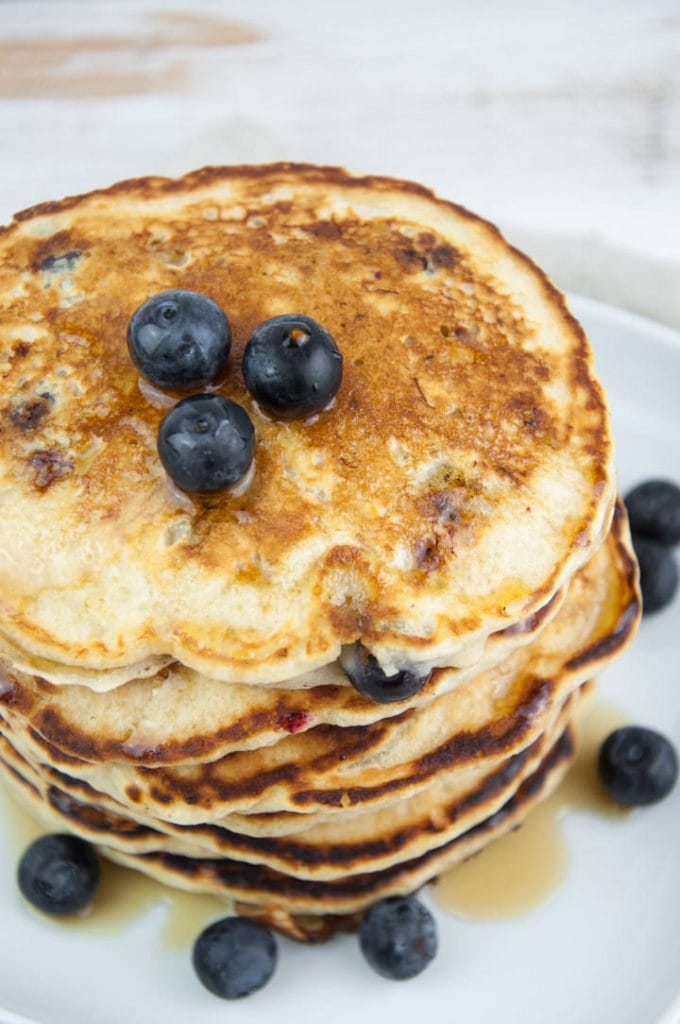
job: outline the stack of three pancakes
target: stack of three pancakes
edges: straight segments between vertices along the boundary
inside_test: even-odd
[[[214,892],[298,938],[321,938],[384,895],[410,892],[522,820],[530,807],[557,784],[574,754],[574,716],[591,679],[631,640],[639,614],[636,570],[623,509],[617,505],[607,410],[585,337],[546,278],[485,222],[413,185],[306,166],[276,165],[264,168],[207,169],[176,181],[147,179],[28,211],[0,236],[4,415],[2,435],[0,758],[6,779],[48,827],[90,838],[106,856],[184,889]],[[231,372],[219,391],[244,405],[256,425],[256,472],[246,494],[177,496],[168,487],[154,447],[162,409],[141,392],[124,343],[127,320],[141,301],[169,286],[203,292],[224,306],[235,343]],[[333,407],[310,421],[278,422],[264,416],[244,389],[238,357],[256,324],[285,312],[307,313],[331,331],[344,357],[343,382]],[[373,655],[387,676],[407,669],[423,682],[405,701],[377,702],[358,693],[343,669],[360,649]]]

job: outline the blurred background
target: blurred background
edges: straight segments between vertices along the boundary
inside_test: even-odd
[[[0,223],[23,207],[143,174],[174,175],[201,165],[286,159],[341,164],[352,170],[416,179],[496,222],[510,239],[537,259],[561,286],[680,327],[680,2],[676,0],[476,0],[315,0],[0,0]]]

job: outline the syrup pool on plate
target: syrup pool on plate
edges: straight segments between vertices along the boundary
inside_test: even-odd
[[[158,942],[161,949],[172,952],[190,948],[201,931],[210,923],[233,912],[231,904],[213,897],[187,893],[163,885],[137,871],[119,866],[101,857],[101,879],[97,893],[91,905],[82,913],[58,919],[45,916],[26,903],[26,912],[58,928],[85,929],[90,933],[111,934],[122,931],[156,907],[162,908]],[[0,813],[7,829],[10,859],[17,865],[26,848],[36,839],[49,831],[34,819],[4,787],[0,785]]]
[[[615,819],[625,818],[631,812],[615,804],[602,789],[597,774],[597,758],[600,745],[610,732],[629,721],[624,712],[612,705],[595,701],[583,709],[577,735],[577,757],[564,778],[550,796],[531,811],[521,826],[494,841],[477,854],[443,873],[432,886],[433,898],[441,908],[461,917],[492,920],[513,917],[528,912],[540,904],[560,885],[568,870],[570,852],[562,831],[562,818],[572,810],[586,811]]]

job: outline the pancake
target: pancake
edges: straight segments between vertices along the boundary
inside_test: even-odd
[[[587,340],[557,291],[530,261],[507,244],[493,226],[417,186],[387,179],[353,177],[337,169],[282,164],[265,167],[208,168],[180,179],[143,179],[22,212],[0,235],[0,376],[4,398],[0,412],[0,616],[2,636],[26,671],[56,681],[109,690],[170,659],[217,680],[273,686],[336,661],[343,644],[362,641],[389,673],[406,665],[460,667],[478,664],[490,636],[536,613],[592,556],[608,529],[615,491],[608,415]],[[256,474],[246,495],[195,496],[179,504],[167,488],[154,442],[163,411],[142,395],[126,347],[126,323],[141,301],[163,289],[177,287],[205,292],[227,310],[235,337],[230,372],[220,392],[244,405],[256,427]],[[344,356],[344,379],[333,407],[313,422],[269,420],[256,410],[238,370],[244,345],[258,323],[291,310],[311,315],[330,330]]]
[[[640,612],[636,573],[625,516],[620,506],[608,542],[572,580],[564,607],[534,641],[496,668],[422,706],[364,727],[319,726],[260,749],[230,754],[214,762],[152,768],[108,762],[95,764],[65,754],[42,738],[9,705],[3,710],[15,736],[13,744],[30,759],[46,760],[135,812],[181,825],[224,824],[226,816],[328,812],[343,813],[350,808],[387,806],[419,793],[434,780],[453,776],[469,766],[498,763],[534,741],[542,733],[552,708],[558,708],[576,687],[608,664],[631,640]],[[267,816],[265,828],[274,823]]]
[[[3,760],[39,790],[44,803],[67,811],[75,807],[82,820],[105,844],[138,853],[156,850],[187,856],[219,856],[272,867],[296,878],[328,880],[385,868],[410,859],[444,843],[494,812],[535,768],[564,729],[575,708],[576,695],[571,695],[546,723],[545,731],[528,747],[491,768],[471,767],[444,781],[436,780],[419,797],[379,811],[371,810],[329,826],[312,826],[293,839],[252,840],[213,826],[174,826],[139,815],[132,816],[113,799],[72,777],[21,757],[8,734],[1,739]]]
[[[454,669],[436,669],[422,690],[405,700],[382,705],[366,699],[353,688],[337,662],[287,682],[285,689],[233,683],[228,685],[174,662],[156,673],[103,692],[80,685],[58,685],[22,671],[8,646],[0,641],[0,705],[19,709],[32,731],[67,755],[96,763],[118,761],[151,766],[212,761],[231,752],[259,748],[279,741],[287,733],[298,733],[323,724],[346,728],[370,724],[420,706],[504,661],[517,649],[531,643],[558,612],[567,594],[564,587],[540,610],[526,620],[491,636],[478,666]]]
[[[189,857],[161,851],[137,852],[147,839],[140,826],[123,818],[114,818],[66,795],[64,800],[53,793],[51,800],[44,800],[39,790],[20,769],[10,766],[3,751],[0,767],[13,790],[31,811],[50,828],[57,830],[67,829],[94,841],[105,856],[116,862],[139,870],[160,881],[193,892],[214,894],[226,899],[239,901],[238,912],[254,914],[298,938],[328,935],[334,927],[298,922],[296,929],[286,915],[311,914],[321,916],[355,914],[383,896],[411,892],[456,862],[470,856],[493,838],[518,825],[531,807],[559,782],[574,755],[573,729],[570,725],[505,801],[496,811],[453,839],[410,861],[403,862],[389,869],[342,877],[335,881],[312,881],[297,878],[263,866],[222,858]],[[488,779],[489,788],[497,792],[499,777]],[[481,789],[476,798],[482,803],[485,795]]]
[[[178,826],[131,812],[106,795],[49,766],[20,758],[11,734],[3,730],[4,759],[38,787],[47,803],[61,805],[65,798],[103,813],[107,818],[129,817],[141,828],[135,833],[136,853],[159,849],[175,854],[191,856],[220,856],[268,866],[299,878],[328,880],[385,868],[413,858],[443,844],[495,812],[504,803],[526,775],[532,772],[565,728],[577,701],[573,694],[546,716],[542,734],[529,746],[490,768],[483,763],[434,779],[426,789],[410,799],[378,810],[370,810],[320,826],[313,823],[302,833],[292,838],[252,838],[215,826]],[[125,832],[125,846],[129,846],[132,829]]]

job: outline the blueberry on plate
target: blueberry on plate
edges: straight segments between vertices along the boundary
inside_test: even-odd
[[[324,409],[337,393],[342,377],[342,356],[330,334],[309,316],[291,314],[276,317],[261,324],[253,333],[244,351],[242,367],[244,379],[249,391],[261,407],[275,417],[289,419],[307,417]]]
[[[192,960],[195,971],[204,986],[215,995],[227,999],[236,999],[247,995],[263,987],[270,979],[276,967],[278,954],[277,944],[271,932],[259,922],[244,917],[228,917],[213,923],[201,933],[194,944]]]
[[[675,749],[668,739],[656,731],[640,726],[627,726],[618,729],[609,735],[600,748],[598,767],[600,780],[611,797],[619,803],[630,806],[647,805],[663,799],[674,787],[678,774],[678,759]]]
[[[339,659],[340,665],[356,690],[371,701],[378,703],[389,703],[404,700],[419,692],[431,676],[431,671],[420,672],[413,668],[404,669],[388,676],[381,668],[376,658],[360,643],[343,646]]]
[[[640,569],[640,587],[642,595],[642,606],[643,614],[650,614],[662,609],[672,602],[678,588],[678,568],[672,550],[650,539],[633,534],[631,538]]]
[[[384,899],[374,904],[363,916],[359,929],[359,939],[362,952],[369,964],[383,977],[399,980],[411,978],[421,973],[434,958],[437,952],[438,942],[435,922],[431,914],[423,904],[413,897],[396,896]]]
[[[166,290],[155,295],[142,304],[133,315],[128,325],[128,346],[131,359],[142,374],[159,387],[182,391],[200,387],[218,380],[223,373],[231,346],[231,331],[225,314],[216,303],[204,295],[186,290]]]
[[[633,488],[625,498],[625,502],[630,522],[631,532],[667,545],[673,545],[680,542],[680,487],[670,481],[653,479],[644,482]]]
[[[51,834],[39,838],[26,849],[19,863],[17,877],[20,890],[25,898],[43,913],[56,916],[68,915],[83,909],[90,903],[98,887],[100,876],[99,862],[91,846],[81,838],[66,834]]]
[[[246,411],[236,403],[218,395],[196,395],[182,399],[166,415],[160,423],[158,435],[158,452],[165,470],[178,487],[188,492],[213,492],[233,485],[245,475],[253,461],[255,442],[254,428]]]

